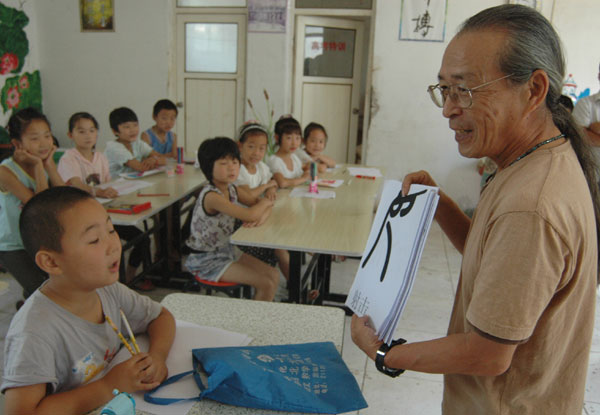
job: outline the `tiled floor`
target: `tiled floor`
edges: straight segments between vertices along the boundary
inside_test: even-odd
[[[461,257],[443,234],[438,226],[433,224],[421,262],[418,275],[410,298],[399,325],[396,337],[402,337],[412,341],[420,341],[443,336],[446,330],[452,305],[459,272]],[[365,355],[353,344],[350,335],[350,319],[347,317],[344,341],[343,358],[357,380],[369,405],[367,409],[360,411],[360,415],[380,415],[393,414],[420,415],[439,414],[443,386],[441,375],[434,375],[408,372],[393,380],[377,372],[372,361],[366,359]],[[583,415],[600,414],[600,294],[597,298],[596,325],[590,360]],[[3,351],[4,338],[14,312],[14,306],[20,295],[21,290],[16,282],[6,274],[0,274],[0,340],[0,346]],[[332,292],[348,292],[353,280],[358,264],[354,259],[332,265]],[[169,291],[157,290],[151,295],[159,301]],[[2,395],[0,397],[0,415],[3,413]],[[281,297],[285,294],[281,289],[277,297]]]

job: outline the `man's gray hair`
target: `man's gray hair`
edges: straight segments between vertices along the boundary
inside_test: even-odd
[[[560,38],[550,23],[542,14],[527,6],[507,4],[486,9],[471,17],[462,24],[457,35],[475,31],[492,30],[507,33],[508,39],[498,59],[499,69],[505,74],[515,74],[509,78],[513,82],[519,84],[527,82],[535,70],[543,70],[549,78],[549,88],[546,98],[546,106],[551,113],[555,125],[570,140],[587,180],[595,210],[597,235],[600,239],[600,204],[597,173],[598,169],[587,138],[572,116],[558,101],[562,93],[563,81],[565,73],[565,63]]]

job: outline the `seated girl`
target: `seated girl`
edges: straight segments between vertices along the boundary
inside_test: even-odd
[[[240,220],[248,226],[259,226],[265,221],[271,212],[273,201],[266,198],[257,199],[248,192],[238,188],[234,184],[240,171],[240,156],[237,144],[229,138],[219,137],[203,141],[198,150],[198,161],[203,172],[209,183],[202,188],[192,214],[190,235],[185,244],[192,250],[185,263],[185,268],[206,280],[231,282],[250,285],[255,289],[254,300],[273,301],[279,281],[279,272],[253,256],[243,253],[235,246],[230,243],[230,237],[236,229],[236,221]],[[241,206],[241,203],[250,207]]]
[[[292,187],[305,183],[310,177],[310,173],[308,169],[303,169],[303,164],[294,152],[300,147],[302,130],[300,124],[295,119],[288,115],[280,118],[275,125],[275,138],[279,147],[276,153],[268,160],[268,164],[279,187],[283,188]]]

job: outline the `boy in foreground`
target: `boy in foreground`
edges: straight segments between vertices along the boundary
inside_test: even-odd
[[[139,295],[118,282],[121,243],[104,208],[86,192],[72,187],[55,187],[40,193],[32,198],[23,209],[20,219],[20,228],[25,248],[40,268],[49,274],[49,278],[26,302],[13,319],[6,337],[4,374],[1,389],[5,396],[5,414],[83,414],[104,404],[112,398],[112,389],[130,392],[153,389],[167,377],[166,359],[175,335],[175,322],[170,312],[149,298]],[[128,333],[120,317],[120,308],[124,312],[135,334],[147,332],[150,339],[149,353],[139,353],[107,372],[106,368],[122,345],[119,339],[105,319],[105,315],[115,322],[122,333]]]

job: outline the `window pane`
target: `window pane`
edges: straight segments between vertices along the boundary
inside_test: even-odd
[[[246,0],[177,0],[177,7],[246,7]]]
[[[236,23],[186,23],[186,38],[185,45],[186,51],[185,68],[186,72],[214,72],[237,73],[237,34],[238,28]]]
[[[304,62],[304,76],[337,77],[348,78],[352,78],[353,74],[353,65],[355,34],[355,30],[349,29],[343,29],[314,26],[305,26],[305,33]]]
[[[372,0],[296,0],[295,5],[296,8],[324,8],[347,9],[372,9]]]

